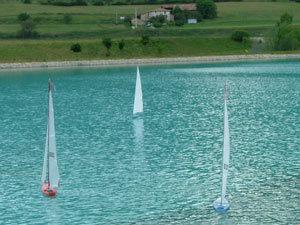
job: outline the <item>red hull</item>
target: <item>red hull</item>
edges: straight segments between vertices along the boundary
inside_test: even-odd
[[[57,190],[53,187],[51,185],[49,186],[48,184],[44,184],[42,187],[42,192],[46,195],[51,196],[49,197],[53,197],[57,194]],[[46,190],[50,188],[51,189],[50,193],[48,190]]]

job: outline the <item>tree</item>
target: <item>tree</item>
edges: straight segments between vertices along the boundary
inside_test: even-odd
[[[183,26],[185,22],[185,17],[183,12],[180,7],[177,6],[173,9],[172,14],[174,15],[175,25],[178,26]]]
[[[215,3],[211,0],[197,0],[196,5],[197,9],[202,15],[204,19],[212,19],[217,17],[217,7]]]
[[[74,43],[76,44],[72,44],[70,50],[72,50],[74,52],[81,52],[81,45],[78,43]]]
[[[19,37],[24,38],[37,37],[38,35],[38,34],[35,30],[36,24],[31,20],[28,20],[24,21],[21,25],[21,29],[18,34]]]
[[[300,49],[300,33],[292,24],[293,16],[290,15],[286,13],[282,15],[281,14],[280,21],[276,23],[273,35],[270,39],[269,42],[270,47],[274,50],[281,50],[279,51],[291,50]]]
[[[172,13],[174,15],[174,19],[175,21],[180,20],[184,20],[184,14],[180,7],[178,6],[177,6],[173,8]]]
[[[293,18],[294,17],[288,14],[289,13],[284,13],[284,14],[280,16],[280,22],[278,23],[283,23],[292,24]]]
[[[106,47],[107,51],[106,56],[109,56],[110,54],[109,49],[110,49],[112,45],[112,41],[111,38],[105,37],[107,38],[103,38],[102,42],[105,47]]]
[[[125,41],[122,39],[118,44],[119,49],[122,50],[123,49],[125,45]]]
[[[142,35],[141,38],[141,42],[143,45],[147,45],[150,41],[150,39],[149,35]]]
[[[300,33],[290,24],[284,23],[280,23],[275,29],[275,36],[273,40],[274,48],[274,50],[295,50],[300,48]]]
[[[247,31],[241,30],[237,30],[233,32],[231,36],[231,39],[238,42],[241,42],[247,39],[249,39],[250,35]]]

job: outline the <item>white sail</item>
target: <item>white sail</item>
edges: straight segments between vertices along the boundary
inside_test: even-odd
[[[45,147],[44,158],[43,167],[42,176],[41,180],[43,184],[46,183],[46,175],[47,169],[48,153],[48,135],[49,137],[48,132],[48,125],[47,123],[46,139]]]
[[[46,140],[44,158],[43,170],[42,175],[42,183],[46,183],[47,182],[46,177],[48,174],[48,180],[51,186],[56,187],[58,187],[60,182],[59,179],[59,175],[57,162],[56,147],[55,133],[54,118],[54,113],[52,96],[50,84],[49,85],[49,95],[48,116],[47,131]],[[48,173],[47,175],[47,171],[48,169]]]
[[[59,186],[59,175],[57,162],[56,147],[55,133],[54,118],[54,113],[52,97],[51,91],[50,89],[49,96],[49,135],[48,139],[49,143],[49,153],[48,151],[49,157],[49,180],[51,185],[55,187]]]
[[[225,85],[225,94],[224,115],[224,131],[223,148],[223,152],[222,173],[222,184],[221,197],[214,201],[213,206],[217,212],[224,212],[229,209],[230,205],[226,199],[225,200],[226,191],[227,179],[229,166],[230,150],[229,126],[228,118],[227,103],[227,92],[226,83]]]
[[[230,150],[230,146],[229,127],[228,117],[227,106],[227,96],[225,96],[224,115],[224,136],[223,151],[223,155],[222,174],[222,185],[221,202],[225,199],[226,191],[227,179],[229,166]]]
[[[133,114],[142,113],[143,111],[143,102],[142,91],[141,80],[140,76],[139,67],[137,67],[137,76],[136,81],[135,98],[134,103]]]

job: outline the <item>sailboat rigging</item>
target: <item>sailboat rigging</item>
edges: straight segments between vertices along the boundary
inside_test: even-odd
[[[44,159],[42,175],[42,179],[41,179],[43,184],[42,188],[42,192],[47,195],[52,197],[56,195],[58,191],[54,188],[60,186],[60,179],[58,170],[56,150],[55,130],[54,121],[54,113],[52,96],[51,87],[52,86],[54,87],[53,89],[55,92],[55,86],[54,85],[50,79],[48,81],[49,85],[48,94],[48,114],[47,129],[45,149],[44,155]]]
[[[143,102],[142,89],[141,80],[140,76],[139,67],[137,67],[137,71],[136,84],[135,95],[133,111],[133,116],[137,116],[138,114],[143,112]]]
[[[213,204],[214,209],[218,212],[224,212],[229,209],[230,205],[226,199],[225,200],[226,191],[227,179],[229,166],[230,152],[230,143],[229,130],[228,113],[227,109],[228,95],[226,84],[224,86],[225,91],[225,95],[224,114],[224,131],[223,148],[223,152],[222,173],[222,182],[221,197],[216,200]]]

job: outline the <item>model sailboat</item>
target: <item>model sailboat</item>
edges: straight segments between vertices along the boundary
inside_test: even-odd
[[[42,182],[43,184],[42,189],[43,193],[51,197],[56,195],[57,191],[54,187],[59,187],[60,183],[60,181],[57,162],[56,147],[55,132],[54,117],[53,100],[52,101],[51,85],[53,85],[54,86],[54,90],[55,92],[55,87],[53,84],[49,78],[48,104],[48,114],[47,131],[44,158],[42,177]]]
[[[140,76],[139,67],[137,67],[137,73],[136,84],[135,95],[133,111],[133,116],[137,116],[138,114],[143,112],[143,100],[142,91],[141,80]]]
[[[225,198],[226,192],[226,188],[228,172],[229,167],[230,149],[229,125],[228,118],[227,106],[228,96],[226,84],[225,85],[225,95],[224,116],[224,135],[223,152],[222,173],[222,184],[221,197],[216,200],[213,204],[214,209],[218,212],[224,212],[229,209],[229,205],[230,206],[228,202]]]

